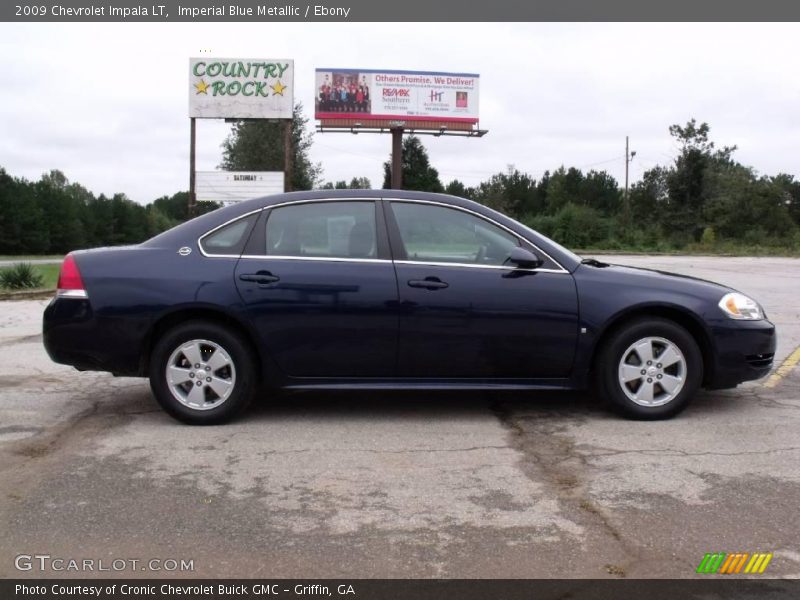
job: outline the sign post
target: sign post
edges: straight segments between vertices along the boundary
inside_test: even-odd
[[[193,218],[196,204],[195,184],[196,185],[195,175],[196,171],[196,119],[193,117],[190,118],[190,184],[188,206],[188,218]]]
[[[391,128],[392,138],[392,157],[391,180],[391,189],[402,190],[402,145],[403,127],[397,127],[392,129]]]

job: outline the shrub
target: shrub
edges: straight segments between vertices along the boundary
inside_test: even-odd
[[[607,239],[609,232],[609,223],[608,219],[601,217],[599,212],[592,208],[570,203],[563,207],[555,216],[555,229],[553,233],[553,238],[565,246],[573,248],[588,248]]]
[[[522,220],[523,223],[532,229],[545,236],[551,237],[555,229],[556,224],[555,217],[547,215],[540,215],[536,216],[530,215],[526,215]]]
[[[35,271],[30,263],[15,263],[10,267],[0,270],[0,286],[7,289],[16,290],[43,287],[43,279],[41,275]]]
[[[701,244],[704,246],[709,247],[714,245],[716,241],[716,235],[713,227],[706,227],[703,231],[701,238]]]

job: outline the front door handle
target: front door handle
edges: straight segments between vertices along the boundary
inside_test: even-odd
[[[439,278],[435,277],[428,277],[423,280],[409,280],[407,284],[411,287],[421,288],[431,290],[441,289],[449,287],[449,284],[440,280]]]
[[[240,280],[248,282],[252,282],[257,283],[261,285],[273,283],[278,281],[281,279],[277,276],[273,275],[267,271],[260,271],[254,274],[241,274],[239,277]]]

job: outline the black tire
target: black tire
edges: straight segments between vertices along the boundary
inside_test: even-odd
[[[196,425],[211,425],[227,422],[244,410],[252,400],[258,388],[257,366],[250,347],[240,334],[216,323],[203,321],[189,321],[170,329],[157,340],[150,358],[149,367],[149,377],[151,389],[157,401],[168,414],[185,423]],[[182,392],[174,388],[167,378],[167,368],[173,353],[192,340],[203,340],[215,344],[226,353],[232,367],[225,367],[213,374],[223,380],[227,375],[232,387],[224,399],[209,388],[204,399],[209,397],[208,405],[214,407],[205,409],[193,408],[175,397]],[[191,382],[187,382],[189,392],[199,379],[193,372]],[[211,356],[210,346],[200,344],[205,356]],[[180,353],[177,360],[183,364],[187,361]],[[212,405],[221,400],[218,406]],[[201,382],[200,387],[207,385]]]
[[[629,418],[643,420],[667,419],[677,414],[687,406],[703,380],[703,361],[701,352],[693,336],[684,328],[672,321],[660,318],[642,318],[625,324],[613,333],[601,349],[596,364],[595,380],[601,397],[617,411]],[[662,339],[675,345],[683,356],[683,368],[677,362],[671,371],[656,369],[666,383],[666,377],[680,372],[683,385],[673,397],[653,375],[650,379],[650,369],[658,365],[658,348],[664,348],[657,339]],[[623,387],[619,372],[629,367],[640,368],[646,372],[640,379],[629,382],[628,392],[634,395],[638,393],[637,385],[645,386],[645,381],[652,381],[653,401],[665,403],[654,405],[642,405],[630,397]],[[631,354],[630,347],[636,343],[650,338],[655,339],[651,347],[654,351],[653,365],[637,364],[638,353]],[[625,357],[626,365],[620,365]],[[640,397],[639,402],[648,402]]]

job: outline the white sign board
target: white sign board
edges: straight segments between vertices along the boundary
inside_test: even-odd
[[[278,119],[291,119],[294,105],[294,60],[285,59],[209,58],[190,58],[189,89],[189,116],[197,118]]]
[[[434,120],[438,122],[456,122],[477,123],[479,119],[479,74],[464,73],[355,69],[316,69],[315,86],[315,119],[349,119],[370,120],[405,119]]]
[[[211,201],[226,204],[230,204],[250,199],[284,192],[284,172],[209,171],[211,172],[196,172],[196,197],[198,201]]]

